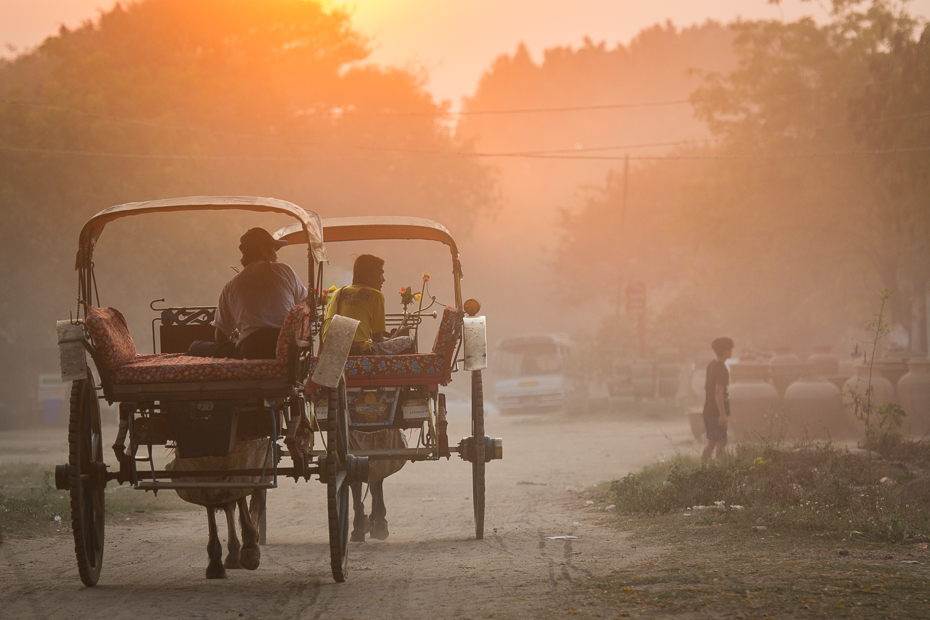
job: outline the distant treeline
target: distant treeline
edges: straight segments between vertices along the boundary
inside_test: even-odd
[[[547,258],[562,279],[556,298],[567,299],[575,312],[600,300],[621,306],[619,315],[610,314],[594,340],[613,355],[633,352],[633,323],[623,314],[617,289],[634,280],[646,281],[650,296],[650,343],[708,356],[710,339],[727,332],[744,345],[761,347],[839,345],[846,356],[870,319],[881,288],[892,290],[891,318],[911,335],[911,356],[927,354],[927,287],[930,280],[930,30],[907,12],[906,2],[835,0],[828,23],[811,20],[743,22],[724,27],[711,23],[685,30],[658,26],[643,32],[629,45],[611,49],[588,42],[578,49],[554,48],[536,63],[524,48],[497,60],[467,103],[467,110],[590,107],[587,111],[466,116],[462,130],[476,138],[479,150],[536,152],[538,157],[570,157],[576,160],[521,160],[503,165],[505,195],[537,206],[558,195],[563,208],[560,242]],[[639,107],[596,109],[600,105],[625,103]],[[629,177],[625,181],[623,156],[630,155]],[[691,106],[675,106],[679,99],[689,99]],[[579,182],[565,186],[566,173]],[[601,175],[595,183],[589,179],[593,169]]]
[[[36,373],[56,371],[54,320],[66,317],[75,304],[74,256],[80,224],[103,207],[131,201],[200,194],[274,196],[330,216],[393,213],[438,217],[462,235],[480,214],[496,207],[494,178],[457,140],[418,73],[368,64],[369,43],[353,29],[348,14],[325,3],[296,0],[147,0],[117,5],[94,21],[47,39],[36,49],[0,64],[0,240],[5,264],[0,311],[0,404],[11,409],[35,402]],[[139,290],[138,306],[148,310],[139,246],[157,245],[168,256],[191,243],[225,257],[195,273],[177,266],[163,277],[183,296],[203,301],[215,299],[218,289],[202,291],[209,276],[229,275],[227,255],[242,232],[238,220],[210,224],[181,218],[168,228],[152,229],[151,223],[127,225],[127,236],[103,238],[122,250],[116,265],[108,265],[112,283]]]

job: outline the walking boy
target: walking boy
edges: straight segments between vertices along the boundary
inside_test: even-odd
[[[728,392],[729,372],[724,362],[732,356],[734,341],[726,336],[713,341],[712,347],[717,357],[707,367],[705,386],[705,400],[703,415],[708,443],[702,454],[702,460],[706,463],[711,460],[712,454],[716,451],[716,458],[720,459],[725,452],[727,441],[727,428],[730,409]]]

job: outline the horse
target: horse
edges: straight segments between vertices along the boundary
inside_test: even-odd
[[[351,484],[354,508],[353,528],[350,539],[353,542],[364,542],[367,532],[373,538],[381,540],[387,539],[389,535],[383,491],[383,479],[399,471],[407,461],[400,459],[371,459],[369,468],[369,488],[372,498],[371,517],[366,516],[361,481]],[[385,429],[374,431],[349,431],[349,445],[351,450],[394,449],[407,447],[405,436],[399,429]]]
[[[265,510],[266,489],[232,488],[205,488],[201,489],[176,489],[181,500],[205,507],[207,514],[209,532],[207,550],[209,562],[206,572],[206,579],[221,579],[227,577],[226,569],[237,569],[256,570],[260,564],[260,556],[258,524]],[[254,469],[271,466],[271,452],[266,438],[237,442],[228,456],[214,456],[191,458],[181,458],[177,455],[165,468],[174,471],[191,470]],[[222,547],[217,532],[216,513],[219,509],[224,511],[227,523],[227,558],[222,561]],[[229,482],[249,483],[258,481],[256,477],[233,476],[228,478]],[[235,513],[238,507],[242,538],[241,545],[236,532]],[[206,478],[185,478],[186,481],[215,482],[215,477]]]

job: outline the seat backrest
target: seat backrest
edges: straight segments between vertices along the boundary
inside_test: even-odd
[[[129,364],[136,356],[136,349],[124,316],[116,308],[100,308],[87,305],[85,309],[85,323],[95,348],[106,367],[111,370]]]
[[[439,329],[437,333],[432,352],[445,360],[449,360],[454,354],[458,339],[459,329],[465,312],[452,307],[446,307],[443,313]]]
[[[308,304],[304,301],[292,307],[286,316],[279,335],[276,346],[276,360],[287,364],[289,356],[289,350],[291,345],[292,335],[298,340],[309,341],[311,337],[310,322],[311,324],[311,311]]]

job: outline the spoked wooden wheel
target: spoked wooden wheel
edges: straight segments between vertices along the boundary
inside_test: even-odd
[[[71,517],[76,556],[81,580],[86,586],[94,586],[99,578],[102,563],[104,540],[104,491],[106,483],[106,471],[103,461],[103,449],[99,403],[95,389],[93,375],[88,368],[87,379],[72,382],[70,402],[69,443],[69,473]]]
[[[473,502],[475,522],[476,539],[482,540],[484,529],[485,495],[485,438],[482,378],[481,371],[472,371],[472,436],[474,440],[474,460],[472,464],[473,474]]]
[[[349,527],[349,496],[350,486],[348,476],[348,436],[346,387],[343,379],[338,388],[330,391],[327,439],[326,478],[331,563],[332,573],[336,582],[344,582],[347,574],[347,558]]]

